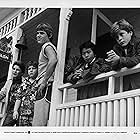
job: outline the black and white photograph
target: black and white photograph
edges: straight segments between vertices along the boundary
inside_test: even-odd
[[[123,139],[133,137],[138,138],[140,135],[140,61],[140,7],[129,7],[91,6],[82,7],[78,6],[31,6],[17,6],[6,6],[0,7],[0,128],[1,134],[0,139],[6,136],[19,139],[22,135],[26,137],[26,140],[31,139],[35,140],[39,138],[52,139],[85,139],[89,140],[93,139],[100,140],[104,139],[113,140]]]

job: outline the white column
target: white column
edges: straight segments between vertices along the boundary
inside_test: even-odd
[[[59,90],[58,89],[59,86],[63,84],[63,77],[65,61],[66,48],[67,40],[68,28],[69,20],[70,16],[72,13],[71,9],[67,8],[61,8],[60,15],[59,31],[58,35],[57,52],[58,61],[55,71],[54,81],[52,91],[52,96],[51,101],[52,103],[50,109],[50,115],[49,126],[55,126],[56,122],[56,109],[57,105],[59,105],[61,103],[62,99],[61,91]]]

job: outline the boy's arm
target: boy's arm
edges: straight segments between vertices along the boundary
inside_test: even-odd
[[[13,116],[13,119],[18,119],[19,115],[18,110],[20,106],[21,102],[21,100],[17,99],[15,103]]]
[[[6,89],[2,89],[0,92],[0,101],[6,97],[6,92],[7,94]]]
[[[44,77],[44,78],[39,88],[41,88],[39,90],[44,88],[46,86],[49,79],[52,74],[53,73],[57,63],[57,55],[55,51],[51,46],[47,46],[45,49],[45,52],[44,52],[47,56],[49,60],[48,63],[47,68],[46,66],[46,71]]]
[[[136,47],[136,54],[134,56],[130,57],[124,57],[120,56],[120,58],[118,62],[114,62],[112,65],[113,67],[113,69],[119,69],[125,67],[129,68],[133,67],[139,63],[140,63],[140,42],[139,42]],[[114,51],[116,52],[115,48]]]
[[[93,63],[92,67],[88,70],[87,71],[85,70],[82,77],[84,81],[88,81],[93,79],[98,75],[102,73],[107,72],[112,70],[110,64],[104,61],[104,59],[100,58],[98,58],[95,63]]]

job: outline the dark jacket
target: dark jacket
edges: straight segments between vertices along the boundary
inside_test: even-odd
[[[88,81],[93,79],[93,78],[99,74],[104,73],[102,72],[107,72],[111,70],[111,66],[105,61],[103,61],[105,60],[101,58],[95,59],[95,61],[89,64],[88,63],[88,67],[85,67],[86,63],[83,61],[77,58],[76,60],[78,61],[72,62],[72,59],[71,61],[70,59],[71,63],[69,63],[74,65],[69,66],[71,65],[66,66],[69,67],[69,71],[66,73],[70,73],[69,74],[67,77],[67,82],[69,82],[73,84],[74,84],[78,81],[82,79],[86,82],[88,82]],[[81,68],[83,69],[82,76],[79,78],[81,79],[77,79],[73,78],[74,74],[75,71]]]
[[[123,49],[120,45],[116,44],[113,48],[113,49],[116,53],[116,54],[120,56],[120,60],[116,62],[113,64],[112,65],[113,70],[118,70],[124,67],[130,68],[138,64],[139,62],[140,64],[140,40],[139,40],[135,37],[133,37],[127,46],[126,45],[124,50],[124,47]],[[127,50],[127,54],[125,53],[125,49],[126,49]]]

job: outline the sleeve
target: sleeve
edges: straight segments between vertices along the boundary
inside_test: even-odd
[[[6,89],[2,89],[0,92],[0,101],[6,97],[6,92],[7,94]]]
[[[16,98],[17,100],[21,100],[23,97],[23,89],[24,83],[22,83],[19,87],[16,92]]]
[[[69,82],[73,84],[74,84],[80,79],[78,79],[74,77],[74,73],[71,73],[67,78],[67,82]]]
[[[70,57],[69,61],[68,62],[65,66],[64,71],[64,81],[66,82],[70,82],[71,80],[69,79],[71,79],[73,74],[76,67],[79,63],[79,58],[80,60],[79,56],[73,56],[75,57]]]
[[[112,69],[110,64],[104,61],[104,59],[100,58],[92,65],[92,66],[90,70],[88,71],[84,71],[83,77],[82,75],[83,80],[88,81],[93,79],[98,75],[105,72],[111,71]]]
[[[139,41],[135,47],[135,50],[132,50],[136,52],[134,52],[135,54],[133,56],[129,57],[124,57],[120,56],[120,60],[112,64],[112,67],[114,70],[123,68],[124,67],[130,68],[133,67],[139,63],[140,63],[140,43]],[[116,49],[113,50],[116,52]]]

